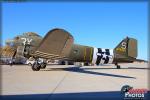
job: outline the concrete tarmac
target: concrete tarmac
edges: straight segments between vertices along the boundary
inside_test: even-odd
[[[99,66],[89,66],[77,67],[73,65],[47,65],[46,69],[42,69],[39,71],[32,71],[31,67],[27,65],[15,65],[11,66],[7,65],[2,65],[1,68],[1,95],[5,96],[22,95],[39,95],[35,97],[40,96],[42,100],[46,98],[50,99],[55,98],[55,96],[59,97],[55,94],[66,94],[70,95],[74,93],[78,94],[78,98],[81,93],[83,97],[85,93],[101,93],[103,97],[108,95],[103,94],[103,93],[113,91],[120,91],[123,85],[129,85],[137,89],[143,89],[141,88],[149,89],[148,78],[149,69],[147,63],[133,63],[129,64],[119,64],[121,65],[121,69],[117,69],[114,65],[110,64]],[[94,94],[90,96],[97,95],[98,94]],[[58,96],[60,97],[63,95]],[[110,95],[109,93],[108,96]]]

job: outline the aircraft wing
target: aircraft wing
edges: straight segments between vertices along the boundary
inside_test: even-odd
[[[74,39],[72,35],[68,32],[62,29],[52,29],[54,30],[50,30],[43,39],[36,50],[34,54],[35,57],[50,59],[54,59],[55,58],[59,59],[60,58],[67,58],[69,55],[71,47],[74,41]]]

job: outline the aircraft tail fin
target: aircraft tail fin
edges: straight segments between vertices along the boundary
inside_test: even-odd
[[[123,58],[127,57],[136,58],[137,56],[137,40],[133,38],[126,37],[126,38],[121,41],[116,47],[114,50],[115,57],[119,58]]]

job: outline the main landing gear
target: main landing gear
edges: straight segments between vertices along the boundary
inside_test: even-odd
[[[46,67],[46,63],[45,62],[41,62],[38,60],[36,60],[32,65],[32,70],[35,71],[39,71],[41,69],[45,69]]]
[[[32,66],[32,70],[35,71],[39,71],[41,67],[39,63],[37,61],[33,63]]]
[[[120,69],[121,68],[119,64],[118,66],[118,63],[115,63],[115,67],[116,65],[117,69]]]

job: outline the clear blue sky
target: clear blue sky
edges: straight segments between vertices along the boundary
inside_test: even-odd
[[[104,48],[114,48],[121,40],[127,36],[135,38],[138,40],[138,58],[143,59],[147,59],[148,52],[147,48],[148,44],[148,3],[146,2],[44,2],[28,2],[24,3],[2,3],[2,39],[4,45],[4,40],[13,38],[15,36],[24,32],[35,32],[43,36],[50,30],[54,28],[62,28],[68,31],[73,35],[75,39],[75,43],[97,47]]]

